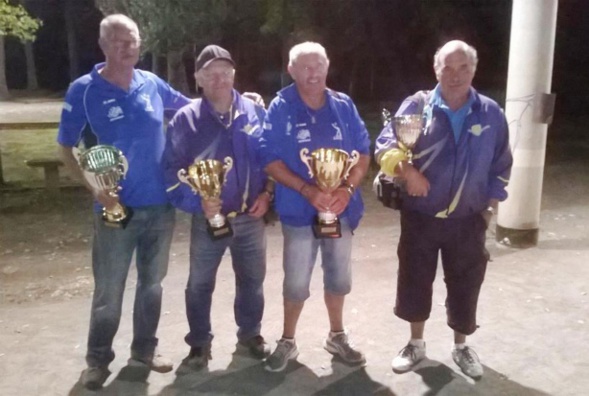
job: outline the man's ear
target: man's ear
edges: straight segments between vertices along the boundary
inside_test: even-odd
[[[292,80],[296,80],[293,73],[292,69],[293,69],[292,65],[288,65],[287,70],[289,74],[292,79]]]

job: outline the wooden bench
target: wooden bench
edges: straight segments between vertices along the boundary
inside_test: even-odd
[[[62,161],[58,159],[54,158],[41,158],[37,159],[25,160],[25,164],[30,167],[35,168],[44,168],[45,185],[46,189],[51,192],[55,192],[59,191],[59,167],[64,165]]]

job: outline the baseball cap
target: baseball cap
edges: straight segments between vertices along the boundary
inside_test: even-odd
[[[201,51],[196,60],[195,65],[196,71],[198,71],[205,67],[209,65],[212,61],[220,59],[224,60],[230,63],[234,66],[236,66],[229,52],[223,48],[216,45],[208,45]]]

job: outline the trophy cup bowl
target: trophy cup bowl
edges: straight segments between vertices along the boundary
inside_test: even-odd
[[[128,163],[126,158],[120,150],[113,146],[105,145],[98,145],[79,153],[78,149],[74,153],[86,181],[94,188],[105,192],[111,196],[117,196],[118,186],[119,181],[125,177],[128,169]],[[118,203],[115,207],[110,209],[104,208],[102,215],[105,225],[117,228],[125,228],[132,215],[132,210]]]
[[[202,199],[220,198],[222,187],[225,183],[227,179],[227,173],[233,168],[233,161],[231,157],[226,157],[223,162],[214,159],[196,160],[186,169],[179,169],[177,176],[180,181],[190,186],[195,194],[199,194]],[[210,236],[214,239],[219,239],[233,235],[231,227],[224,216],[220,213],[216,213],[212,218],[208,220],[208,229]]]
[[[413,155],[412,151],[423,131],[423,118],[421,114],[413,114],[409,115],[405,115],[397,116],[392,118],[400,148],[407,152],[406,153],[408,158],[408,163],[412,164]]]
[[[348,177],[350,169],[358,163],[359,159],[359,153],[354,149],[350,155],[343,150],[332,148],[322,148],[315,150],[308,156],[309,151],[306,147],[300,150],[300,158],[307,167],[309,171],[309,176],[315,179],[318,187],[325,193],[331,193],[341,185],[342,181]],[[318,213],[316,224],[312,227],[317,238],[337,238],[341,237],[341,227],[336,214],[328,210],[327,211]]]

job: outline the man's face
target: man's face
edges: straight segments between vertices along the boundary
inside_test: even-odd
[[[312,53],[299,55],[295,62],[289,68],[289,72],[295,83],[301,95],[315,95],[322,94],[326,88],[326,80],[329,66],[329,62],[326,58],[319,54]]]
[[[223,98],[231,94],[234,84],[234,80],[235,70],[232,64],[227,61],[220,59],[213,61],[208,65],[195,74],[198,85],[203,88],[203,94],[210,100],[214,100],[218,98]]]
[[[109,35],[101,40],[101,46],[102,50],[105,55],[107,63],[119,67],[134,67],[139,59],[141,41],[137,29],[135,28],[119,25],[112,27]]]
[[[475,74],[475,69],[465,52],[460,49],[441,55],[441,68],[437,73],[437,79],[440,84],[443,97],[448,100],[455,98],[462,98],[468,95],[468,92]]]

